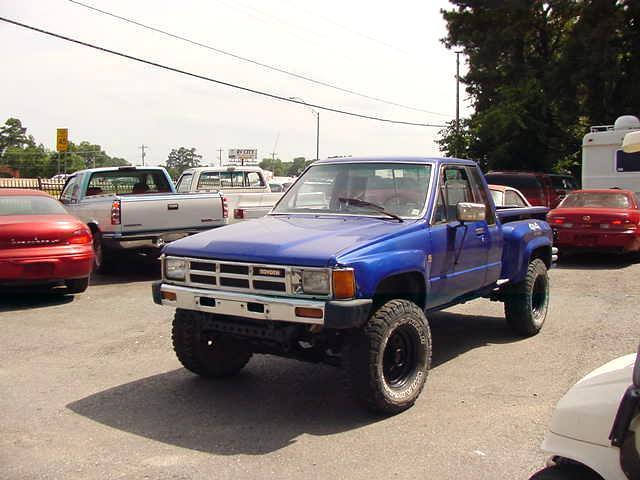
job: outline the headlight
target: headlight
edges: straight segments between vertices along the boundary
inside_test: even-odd
[[[296,269],[292,271],[292,281],[293,291],[296,293],[327,295],[330,293],[330,275],[329,270],[316,270]]]
[[[186,275],[187,265],[187,261],[183,259],[175,258],[165,258],[165,274],[166,278],[176,280],[184,280]]]

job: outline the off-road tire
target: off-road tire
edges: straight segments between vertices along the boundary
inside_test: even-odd
[[[419,396],[425,384],[431,362],[431,336],[429,326],[423,311],[415,304],[407,300],[391,300],[379,308],[359,331],[350,335],[346,340],[343,355],[343,364],[350,388],[357,401],[368,410],[388,415],[397,414],[411,407]],[[402,374],[404,367],[391,367],[388,365],[403,365],[397,360],[399,348],[393,350],[396,345],[405,345],[407,353],[406,372]],[[392,378],[399,373],[399,379]]]
[[[200,323],[201,313],[187,310],[177,309],[175,315],[172,327],[172,337],[173,347],[178,359],[185,368],[200,376],[208,378],[216,378],[232,376],[238,373],[250,360],[252,353],[245,344],[232,338],[213,334],[203,334],[200,330]]]
[[[549,282],[546,264],[540,259],[533,259],[529,264],[526,275],[524,280],[516,284],[506,287],[504,294],[504,303],[506,320],[511,329],[521,336],[528,337],[538,334],[543,325],[547,314],[549,303]]]
[[[88,288],[89,282],[89,278],[71,279],[64,281],[66,288],[66,293],[71,294],[78,294],[84,292]]]
[[[564,463],[566,464],[558,464],[543,469],[531,476],[529,480],[603,480],[601,476],[586,467],[576,464]]]

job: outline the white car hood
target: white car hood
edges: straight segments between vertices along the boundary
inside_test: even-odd
[[[614,360],[602,366],[588,374],[573,386],[558,403],[554,412],[551,423],[551,431],[556,434],[582,441],[605,446],[609,446],[610,442],[608,438],[622,397],[627,388],[632,384],[632,372],[636,357],[635,353]]]

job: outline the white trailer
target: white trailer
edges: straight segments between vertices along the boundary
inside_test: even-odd
[[[626,152],[621,148],[625,135],[633,131],[640,131],[640,121],[636,116],[626,115],[618,118],[614,125],[598,126],[591,127],[591,131],[584,136],[582,146],[582,188],[588,189],[617,187],[632,190],[640,197],[640,152]]]

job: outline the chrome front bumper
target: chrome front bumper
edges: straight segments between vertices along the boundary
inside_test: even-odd
[[[267,320],[320,325],[325,325],[325,308],[326,302],[322,301],[305,299],[296,299],[285,297],[277,297],[244,293],[194,288],[161,283],[158,287],[158,293],[154,292],[154,301],[163,305],[189,310],[260,320]],[[298,316],[295,311],[297,307],[317,309],[322,311],[322,318],[311,318]],[[161,297],[161,292],[172,292],[176,297],[175,302]]]

